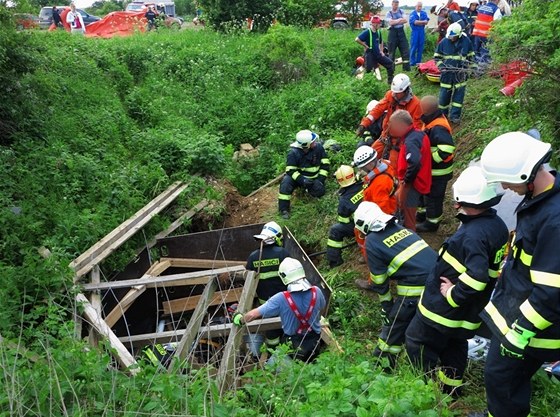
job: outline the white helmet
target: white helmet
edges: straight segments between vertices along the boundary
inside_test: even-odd
[[[287,286],[289,292],[305,291],[310,289],[311,285],[305,277],[305,271],[300,261],[294,258],[286,257],[280,264],[278,273],[283,283]]]
[[[366,112],[369,114],[379,103],[379,101],[377,100],[371,100],[368,104],[366,108]]]
[[[265,224],[262,229],[260,234],[254,236],[255,239],[264,241],[264,244],[268,245],[276,243],[278,246],[282,246],[282,240],[283,236],[282,229],[276,222],[272,221]]]
[[[342,187],[347,187],[356,183],[356,176],[354,170],[351,166],[347,165],[342,165],[335,171],[335,176],[338,183]]]
[[[490,142],[485,148],[481,156],[481,166],[489,183],[504,182],[513,184],[532,183],[539,167],[550,159],[552,153],[550,144],[539,141],[527,134],[522,132],[510,132],[499,136]]]
[[[370,232],[378,232],[385,229],[386,225],[392,220],[394,219],[394,216],[384,213],[378,205],[372,202],[362,202],[357,208],[354,215],[355,228],[366,235]]]
[[[408,88],[410,87],[411,83],[409,76],[405,74],[401,73],[396,75],[395,75],[391,84],[391,91],[394,93],[399,93],[403,92]]]
[[[482,169],[477,166],[472,166],[465,169],[460,175],[453,185],[453,197],[456,202],[466,207],[483,208],[488,208],[498,204],[504,192],[497,193],[496,184],[488,184],[487,180]]]
[[[300,130],[296,135],[296,141],[291,144],[290,146],[295,148],[306,149],[310,147],[312,143],[316,141],[319,137],[317,134],[309,130]]]
[[[453,37],[460,36],[461,36],[462,30],[460,23],[456,22],[457,23],[452,23],[447,29],[446,36],[448,39]]]
[[[447,8],[446,5],[447,4],[442,4],[438,6],[437,6],[435,10],[435,14],[438,15],[439,15],[441,11]]]
[[[353,161],[355,165],[359,168],[361,168],[377,159],[377,153],[374,149],[367,145],[363,145],[358,148],[355,152],[353,157]]]

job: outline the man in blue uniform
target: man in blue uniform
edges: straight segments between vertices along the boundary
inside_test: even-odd
[[[287,155],[286,173],[280,185],[279,194],[279,211],[285,219],[289,219],[291,194],[298,187],[304,188],[311,196],[319,198],[325,194],[325,182],[328,175],[328,171],[330,163],[324,148],[318,141],[318,135],[310,130],[303,130],[297,133],[295,142],[290,145],[291,149]]]
[[[422,62],[422,58],[425,40],[425,30],[426,26],[429,22],[429,18],[426,12],[424,11],[422,2],[418,2],[414,11],[410,14],[409,21],[411,31],[410,65],[415,66]]]
[[[373,16],[370,21],[370,28],[363,31],[355,38],[355,42],[363,46],[365,51],[365,64],[366,72],[371,72],[379,65],[386,67],[388,78],[388,83],[391,84],[394,73],[394,62],[383,54],[380,49],[380,36],[379,29],[381,25],[381,19],[377,16]]]
[[[497,194],[495,185],[489,185],[480,167],[469,167],[459,177],[453,186],[453,196],[461,226],[441,247],[437,263],[426,283],[426,287],[418,306],[418,310],[406,333],[406,345],[408,354],[413,364],[428,372],[435,370],[438,363],[442,366],[438,372],[438,377],[446,393],[458,396],[467,362],[468,339],[473,337],[481,324],[479,314],[488,302],[496,281],[508,239],[508,229],[492,207],[500,201],[502,194]]]
[[[406,16],[402,9],[399,8],[399,0],[392,0],[392,9],[386,13],[386,20],[389,26],[388,45],[389,57],[394,63],[395,59],[395,53],[398,48],[402,58],[403,71],[410,71],[410,65],[409,58],[410,56],[408,40],[404,30],[404,26],[407,22]]]
[[[483,312],[482,317],[494,334],[486,362],[485,377],[489,415],[496,417],[527,417],[530,411],[531,379],[544,362],[556,360],[560,357],[560,259],[557,244],[560,234],[560,181],[555,172],[549,172],[544,165],[550,158],[552,153],[551,144],[541,142],[522,132],[511,132],[499,136],[487,145],[481,156],[481,165],[490,183],[500,182],[503,187],[524,196],[516,211],[517,221],[516,231],[506,263],[491,300]]]
[[[370,273],[370,289],[379,294],[383,324],[374,355],[388,358],[391,368],[395,365],[397,356],[402,350],[405,339],[405,332],[415,313],[417,304],[427,278],[437,259],[437,254],[426,242],[413,232],[397,224],[394,216],[384,213],[377,204],[370,202],[362,202],[358,207],[354,215],[355,224],[357,229],[366,236],[365,242],[367,263]],[[390,288],[390,280],[397,281],[395,298],[392,294]]]

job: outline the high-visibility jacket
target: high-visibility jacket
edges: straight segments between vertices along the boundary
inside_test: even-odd
[[[383,117],[382,131],[387,132],[388,125],[390,117],[395,111],[401,109],[407,111],[412,115],[414,125],[417,129],[422,127],[420,101],[414,94],[411,99],[405,103],[399,102],[393,98],[393,93],[389,90],[381,101],[371,110],[367,116],[362,119],[360,124],[368,129],[371,124]],[[400,144],[398,138],[388,138],[387,142],[378,140],[373,143],[372,148],[376,150],[379,156],[390,161],[392,166],[396,169],[397,165],[397,157],[399,152]]]
[[[458,3],[454,1],[452,1],[452,2],[446,5],[446,8],[451,11],[460,11],[461,9]]]
[[[453,172],[453,165],[454,153],[456,148],[451,134],[452,130],[447,118],[442,113],[440,109],[432,114],[423,116],[422,120],[425,124],[424,131],[428,136],[430,141],[432,160],[432,177],[451,177]]]
[[[417,129],[411,128],[403,139],[398,159],[397,175],[399,180],[411,185],[421,194],[427,194],[431,191],[432,175],[431,171],[432,167],[432,158],[430,148],[430,142],[428,137],[424,132]]]
[[[339,189],[339,196],[338,211],[337,222],[345,224],[353,223],[353,215],[358,206],[364,200],[364,186],[361,182],[357,182],[349,186]]]
[[[275,244],[263,246],[262,255],[260,249],[253,251],[248,258],[246,265],[246,270],[259,271],[259,280],[256,292],[259,299],[266,302],[272,296],[280,292],[286,291],[287,288],[282,281],[278,273],[280,263],[286,258],[290,256],[286,249]]]
[[[536,336],[530,339],[525,353],[545,361],[557,360],[560,356],[560,258],[556,244],[560,235],[560,178],[556,177],[553,187],[533,198],[525,198],[517,208],[517,226],[511,249],[491,300],[482,313],[482,318],[489,326],[495,336],[502,340],[515,321],[523,328],[535,332]]]
[[[379,206],[383,212],[393,215],[397,209],[396,191],[398,184],[394,168],[390,165],[389,161],[381,160],[387,165],[387,169],[383,172],[377,175],[367,184],[365,184],[364,197],[364,201],[373,202]]]
[[[501,17],[501,13],[498,7],[495,3],[489,2],[487,4],[479,6],[477,10],[478,13],[474,24],[473,35],[485,38],[487,38],[492,24],[496,17]]]
[[[488,302],[498,277],[500,266],[506,250],[509,234],[506,226],[493,208],[477,216],[457,215],[463,226],[441,246],[436,265],[426,283],[426,287],[419,304],[420,317],[426,324],[454,337],[461,338],[471,338],[481,324],[480,313]],[[440,291],[441,277],[447,277],[454,285],[445,298]]]
[[[330,163],[325,150],[321,143],[315,143],[314,147],[306,152],[302,149],[293,147],[290,150],[287,157],[286,170],[286,174],[292,178],[296,182],[300,185],[303,186],[305,178],[312,179],[320,179],[324,182],[328,174]]]
[[[441,72],[440,77],[440,86],[445,88],[458,87],[466,85],[467,76],[468,71],[474,64],[474,59],[475,55],[472,44],[468,37],[464,33],[454,42],[446,37],[438,44],[434,55],[434,59],[438,68]]]
[[[397,280],[397,295],[404,296],[420,296],[427,278],[437,259],[437,253],[423,240],[415,233],[394,222],[390,222],[383,231],[368,233],[365,240],[367,262],[370,273],[370,280],[375,291],[379,293],[381,301],[387,301],[391,299],[389,284],[390,279]]]

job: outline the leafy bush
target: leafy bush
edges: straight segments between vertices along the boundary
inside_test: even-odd
[[[323,21],[330,20],[332,19],[335,13],[334,8],[334,4],[332,0],[283,0],[281,9],[278,18],[282,24],[309,28],[316,26]]]

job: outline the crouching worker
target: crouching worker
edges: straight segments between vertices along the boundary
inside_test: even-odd
[[[300,261],[292,258],[287,258],[280,264],[279,274],[283,282],[287,287],[287,291],[274,295],[263,305],[244,314],[238,312],[233,317],[233,323],[238,326],[260,318],[268,318],[280,316],[283,332],[281,342],[287,344],[293,348],[292,358],[307,362],[312,360],[318,355],[321,342],[321,327],[320,322],[322,310],[326,308],[326,301],[320,288],[311,285],[306,278],[304,269]]]
[[[287,290],[286,286],[281,279],[278,272],[281,262],[289,256],[288,252],[283,246],[283,235],[282,228],[275,222],[269,222],[264,225],[260,234],[254,236],[255,239],[260,242],[261,247],[251,253],[247,261],[246,269],[258,272],[259,280],[257,286],[256,293],[260,303],[263,304],[276,294]],[[266,338],[265,342],[269,348],[273,348],[279,344],[282,333],[280,330],[270,330],[266,332]]]
[[[330,227],[327,245],[327,259],[331,268],[339,266],[343,264],[342,251],[344,244],[344,238],[354,237],[354,226],[353,215],[357,207],[362,201],[364,197],[364,188],[361,182],[357,180],[354,170],[351,166],[345,165],[341,165],[335,173],[336,179],[340,187],[339,196],[337,223]]]
[[[462,224],[458,231],[443,244],[436,265],[428,279],[415,316],[406,333],[406,345],[408,354],[413,364],[422,368],[424,372],[431,372],[439,365],[438,377],[446,393],[458,395],[467,363],[468,339],[473,337],[482,323],[479,315],[489,300],[495,285],[508,238],[508,229],[492,207],[500,201],[501,195],[497,195],[495,185],[487,185],[487,181],[480,167],[469,167],[459,177],[453,186],[453,192],[457,217]]]
[[[290,145],[291,149],[287,155],[286,173],[280,185],[279,194],[279,211],[283,218],[288,219],[290,212],[290,205],[291,195],[297,187],[302,187],[313,197],[322,197],[325,193],[325,183],[328,173],[330,162],[323,147],[318,141],[318,135],[310,130],[302,130],[297,133],[295,142]]]
[[[379,357],[387,357],[392,368],[393,367],[405,341],[405,332],[415,314],[419,298],[423,290],[427,278],[437,259],[437,254],[426,242],[413,232],[401,226],[395,222],[395,217],[382,211],[377,204],[369,202],[362,202],[354,214],[355,227],[366,236],[365,242],[367,262],[370,273],[369,289],[378,293],[382,308],[381,313],[383,325],[374,354]],[[392,295],[390,288],[390,280],[397,280],[396,297]]]

